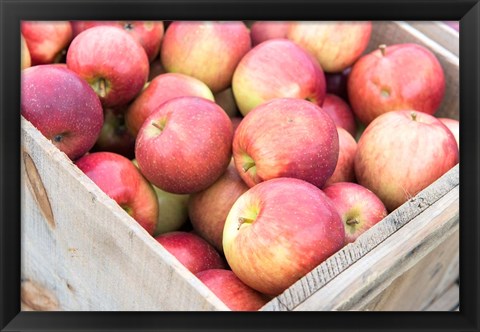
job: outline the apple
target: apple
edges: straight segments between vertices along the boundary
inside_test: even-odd
[[[21,114],[29,121],[48,139],[60,150],[64,152],[70,159],[75,160],[83,155],[93,147],[101,131],[103,123],[103,112],[101,104],[97,96],[88,84],[76,74],[68,69],[57,65],[38,65],[22,70],[21,79]]]
[[[257,107],[247,114],[236,130],[233,143],[233,154],[237,170],[249,188],[265,180],[282,177],[289,177],[301,179],[311,183],[321,188],[333,173],[337,163],[339,152],[339,141],[336,127],[329,115],[318,106],[305,100],[292,98],[282,98],[272,100]]]
[[[269,297],[256,291],[242,282],[231,270],[219,269],[210,269],[197,273],[196,277],[202,281],[209,289],[233,311],[256,311],[258,310],[269,301]]]
[[[347,86],[348,76],[351,70],[351,66],[339,73],[325,73],[327,93],[336,95],[343,99],[343,100],[348,102],[348,95]]]
[[[166,31],[161,49],[161,58],[165,69],[169,72],[177,72],[192,76],[204,82],[215,93],[223,90],[230,86],[233,73],[239,61],[251,48],[250,34],[244,23],[240,21],[211,22],[176,21],[171,23]]]
[[[451,118],[438,118],[452,133],[454,136],[457,143],[458,149],[459,147],[459,142],[460,144],[459,135],[459,121]]]
[[[70,22],[66,21],[21,21],[21,33],[24,37],[30,53],[31,59],[31,65],[48,64],[56,62],[59,62],[72,39],[72,28]]]
[[[129,131],[132,135],[136,137],[140,128],[143,124],[148,116],[150,115],[160,106],[167,101],[177,97],[187,96],[202,97],[214,101],[214,97],[208,86],[199,80],[186,75],[174,73],[168,73],[159,75],[153,79],[134,101],[130,105],[126,113],[126,124]]]
[[[388,213],[383,203],[373,192],[362,186],[355,183],[347,182],[338,182],[330,185],[324,188],[323,192],[330,198],[338,212],[344,224],[345,232],[345,239],[346,243],[353,243],[360,235],[386,217]]]
[[[215,101],[228,115],[231,119],[232,118],[236,116],[239,115],[239,110],[234,97],[233,92],[231,87],[219,92],[214,95]]]
[[[183,225],[188,221],[188,205],[189,195],[172,194],[162,190],[155,186],[153,186],[157,197],[160,212],[159,214],[156,228],[154,234],[158,235],[174,231],[180,230]]]
[[[110,152],[94,152],[85,155],[76,161],[76,166],[88,176],[96,185],[119,205],[151,235],[153,235],[156,225],[159,212],[157,200],[155,193],[152,187],[130,160],[120,155]]]
[[[31,66],[31,59],[29,50],[24,37],[21,34],[21,69],[23,69],[27,68]]]
[[[232,87],[235,98],[240,111],[244,116],[257,106],[275,98],[296,98],[308,100],[318,105],[322,105],[326,94],[325,76],[322,70],[309,54],[293,42],[285,39],[272,39],[264,42],[256,46],[244,56],[238,65],[233,76]]]
[[[446,172],[458,163],[458,149],[454,136],[442,122],[433,116],[422,112],[411,110],[385,112],[370,123],[360,138],[357,148],[354,165],[357,182],[375,193],[385,205],[388,211],[392,211],[414,196],[435,181]]]
[[[325,185],[329,185],[338,182],[355,182],[355,176],[354,163],[357,147],[357,143],[352,135],[344,129],[337,126],[338,135],[339,139],[339,154],[337,163],[334,171],[331,177],[326,181]]]
[[[164,69],[160,58],[157,58],[150,63],[149,74],[148,82],[150,82],[156,77],[159,75],[164,74],[166,73],[165,69]]]
[[[250,33],[253,47],[267,40],[281,38],[287,38],[287,34],[289,22],[283,21],[256,21],[251,25],[250,29]]]
[[[223,248],[228,264],[239,279],[252,288],[262,293],[275,296],[279,294],[344,246],[345,234],[343,223],[331,201],[320,189],[305,181],[291,178],[279,178],[263,182],[251,188],[237,199],[227,217],[223,235]]]
[[[68,67],[87,81],[98,95],[104,107],[113,107],[125,105],[133,99],[142,89],[147,80],[149,72],[149,61],[144,49],[130,34],[116,27],[108,26],[97,26],[84,31],[75,37],[68,50],[66,63]]]
[[[358,22],[334,21],[326,22],[291,22],[288,29],[287,38],[293,41],[313,55],[317,60],[324,71],[334,73],[340,72],[344,70],[355,62],[367,48],[370,38],[372,29],[372,25],[370,21]]]
[[[353,113],[349,105],[341,98],[333,94],[327,94],[323,104],[322,109],[328,113],[333,120],[336,125],[337,126],[342,128],[349,132],[352,136],[356,137],[357,128],[356,121]]]
[[[140,170],[152,184],[165,191],[178,194],[189,194],[203,190],[213,184],[225,171],[231,159],[231,148],[233,136],[233,130],[231,122],[227,115],[218,105],[211,101],[200,97],[177,97],[163,104],[146,119],[137,136],[135,154]]]
[[[232,159],[226,171],[213,185],[202,191],[191,195],[188,204],[188,212],[193,229],[202,237],[215,247],[218,251],[223,252],[222,242],[223,230],[226,218],[231,208],[238,197],[249,189],[249,188],[238,174]]]
[[[162,21],[71,21],[73,32],[73,36],[75,37],[84,30],[97,26],[113,26],[122,29],[132,35],[132,37],[140,43],[144,49],[150,61],[152,61],[158,56],[162,39],[164,34],[164,27]]]
[[[423,46],[409,43],[411,44],[380,45],[378,49],[360,58],[353,66],[348,81],[348,91],[350,104],[355,115],[366,125],[378,116],[389,111],[411,109],[433,115],[441,104],[445,90],[445,79],[443,70],[441,65],[433,53]]]
[[[180,231],[176,231],[159,235],[155,237],[158,242],[192,273],[195,274],[205,270],[214,269],[223,269],[226,267],[224,261],[218,252],[207,242],[199,236],[192,233]]]

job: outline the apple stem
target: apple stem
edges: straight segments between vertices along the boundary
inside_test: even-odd
[[[98,93],[101,98],[104,98],[106,95],[106,83],[105,79],[101,78],[98,81]]]
[[[239,230],[242,224],[247,223],[253,223],[254,221],[254,220],[249,218],[239,217],[238,220],[238,225],[237,230]]]
[[[386,46],[387,48],[386,44],[382,44],[377,47],[380,49],[382,56],[385,56],[386,54]]]
[[[358,220],[354,218],[355,219],[350,219],[346,221],[346,224],[350,226],[354,225],[359,224],[359,221]]]
[[[413,121],[416,121],[417,119],[417,113],[415,112],[411,112],[411,117]]]

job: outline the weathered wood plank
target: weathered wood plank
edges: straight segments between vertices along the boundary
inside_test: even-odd
[[[303,302],[292,308],[296,310],[352,310],[363,303],[369,303],[399,276],[412,267],[458,229],[459,205],[459,187],[457,186],[426,210],[417,216],[391,236],[386,239],[381,245],[373,249],[360,260],[330,281],[327,287],[322,288],[310,296]]]
[[[428,311],[459,311],[459,286],[454,282],[446,291],[433,302],[424,310]]]
[[[408,24],[422,33],[426,36],[439,44],[451,52],[458,57],[459,55],[459,32],[455,30],[446,24],[440,21],[407,21]]]
[[[122,209],[106,195],[63,154],[27,121],[22,118],[22,173],[22,259],[21,263],[22,279],[30,280],[42,285],[55,296],[62,310],[229,310],[220,300],[159,244]],[[28,167],[29,175],[25,174]]]
[[[353,243],[349,244],[336,253],[284,292],[267,304],[262,310],[291,310],[296,307],[305,299],[311,296],[337,276],[358,261],[379,245],[403,226],[426,210],[433,210],[433,206],[438,200],[458,186],[459,182],[459,165],[457,165],[430,186],[425,189],[403,205],[389,214],[386,218],[364,233]]]

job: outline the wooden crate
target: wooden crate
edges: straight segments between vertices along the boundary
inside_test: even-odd
[[[21,265],[23,310],[131,311],[206,310],[229,310],[219,299],[149,235],[122,209],[108,197],[61,152],[57,149],[23,118],[21,123],[22,225],[22,248]],[[452,296],[451,286],[458,276],[459,172],[458,164],[440,179],[407,202],[365,233],[354,243],[346,246],[263,307],[267,311],[304,310],[427,310],[447,292]],[[430,48],[439,58],[447,77],[447,93],[438,115],[459,119],[458,80],[458,57],[438,44],[434,43],[404,22],[375,22],[369,51],[383,43],[417,42]]]

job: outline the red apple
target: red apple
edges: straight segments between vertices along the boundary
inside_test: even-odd
[[[124,156],[129,159],[134,159],[135,139],[127,130],[125,123],[125,107],[121,107],[119,108],[108,108],[104,109],[104,123],[99,136],[91,152],[102,151],[113,152]]]
[[[226,259],[232,270],[244,283],[262,293],[275,296],[279,294],[330,256],[343,247],[345,239],[344,227],[339,215],[329,198],[318,188],[304,181],[291,178],[280,178],[263,182],[255,186],[238,198],[227,217],[223,235],[223,246]]]
[[[87,83],[72,71],[57,65],[38,65],[22,70],[21,101],[21,114],[28,120],[48,139],[72,160],[80,157],[92,148],[100,133],[103,123],[103,111],[98,97]]]
[[[336,95],[348,102],[348,95],[347,86],[348,76],[351,70],[351,66],[339,73],[325,73],[327,93]]]
[[[141,128],[137,137],[135,155],[141,171],[151,183],[163,190],[178,194],[188,194],[204,190],[215,182],[225,171],[231,159],[231,147],[233,136],[233,129],[230,119],[218,105],[207,99],[196,97],[179,97],[162,104],[155,112],[148,117]]]
[[[222,242],[223,230],[226,218],[231,208],[238,197],[249,189],[239,175],[232,160],[224,174],[212,185],[206,189],[200,192],[191,195],[188,204],[188,209],[190,220],[194,230],[211,244],[219,251],[223,252]]]
[[[339,140],[339,152],[338,161],[336,165],[335,169],[331,177],[327,180],[325,185],[329,185],[338,182],[354,182],[355,180],[354,162],[357,148],[357,143],[352,135],[342,128],[338,127],[337,128]]]
[[[96,152],[85,155],[76,162],[77,167],[81,170],[104,192],[115,201],[134,219],[152,236],[156,226],[158,214],[159,213],[157,199],[154,190],[130,160],[120,155],[109,152]]]
[[[99,96],[104,107],[113,107],[125,105],[133,99],[142,89],[148,78],[149,62],[144,49],[130,34],[116,27],[106,26],[98,26],[83,31],[72,41],[67,54],[67,66],[87,81]]]
[[[323,104],[322,109],[328,113],[333,120],[336,126],[343,128],[353,136],[356,137],[357,128],[356,121],[353,113],[348,104],[342,99],[336,95],[327,93]]]
[[[321,188],[333,173],[337,163],[339,152],[339,143],[337,131],[334,123],[330,116],[318,106],[305,100],[290,98],[272,100],[253,109],[240,123],[235,134],[233,144],[233,154],[236,167],[240,175],[249,187],[266,180],[282,177],[289,177],[301,179],[311,183]]]
[[[225,263],[220,255],[210,244],[200,237],[192,233],[179,231],[162,234],[154,238],[164,247],[164,248],[177,258],[179,262],[183,264],[188,270],[194,274],[211,269],[225,269]]]
[[[322,105],[326,94],[325,76],[322,70],[307,52],[291,41],[284,39],[275,39],[263,42],[255,47],[243,57],[236,69],[233,77],[232,86],[234,96],[241,113],[245,115],[257,106],[275,98],[293,98],[306,99],[318,105]]]
[[[230,86],[233,73],[239,61],[251,48],[250,34],[244,23],[240,21],[214,22],[177,21],[170,24],[165,34],[161,50],[161,58],[165,69],[169,72],[177,72],[192,76],[206,83],[214,93],[221,91]]]
[[[454,136],[457,143],[458,149],[459,147],[459,142],[460,144],[459,137],[459,121],[454,119],[448,118],[438,118],[452,133]]]
[[[251,38],[253,47],[267,40],[281,38],[287,38],[287,34],[289,22],[283,21],[256,21],[251,25],[250,30]]]
[[[186,75],[174,73],[167,73],[156,76],[132,103],[129,107],[126,114],[126,125],[132,135],[136,137],[138,132],[148,116],[149,116],[160,106],[167,101],[177,97],[187,96],[202,97],[214,101],[214,96],[206,84],[192,77]]]
[[[445,79],[442,67],[433,53],[423,46],[415,44],[398,44],[390,46],[381,45],[378,49],[360,58],[353,67],[348,80],[348,91],[350,104],[354,113],[362,123],[367,124],[380,115],[389,111],[410,109],[434,115],[441,103],[445,90]]]
[[[31,58],[29,50],[24,37],[21,34],[21,69],[23,69],[27,68],[31,66]]]
[[[65,51],[72,39],[72,28],[70,22],[66,21],[21,21],[21,33],[24,37],[30,53],[32,65],[47,64],[58,62],[60,58],[64,55]]]
[[[256,291],[242,282],[232,271],[221,269],[210,269],[197,273],[196,277],[200,279],[209,289],[233,311],[256,311],[258,310],[269,301],[269,297]]]
[[[97,26],[112,26],[120,28],[132,35],[132,37],[142,45],[150,61],[152,61],[158,56],[164,32],[163,21],[71,21],[73,32],[73,36],[75,37],[84,30]]]
[[[353,64],[361,55],[365,50],[369,42],[372,29],[372,25],[370,21],[358,22],[332,21],[334,22],[292,22],[289,26],[287,34],[287,38],[293,41],[311,53],[317,60],[324,71],[336,73],[342,71]]]
[[[339,182],[328,186],[323,189],[324,193],[330,198],[338,212],[344,224],[345,232],[345,237],[346,243],[352,243],[363,233],[377,223],[387,216],[387,211],[381,200],[371,191],[364,187],[354,183],[346,182]]]
[[[215,101],[228,115],[231,119],[239,114],[239,110],[234,97],[231,87],[219,92],[214,95]]]
[[[454,136],[438,119],[428,114],[411,110],[388,112],[380,116],[370,123],[360,138],[354,163],[356,177],[359,184],[371,190],[382,200],[388,211],[392,211],[414,196],[435,181],[446,172],[458,163],[458,150]]]

